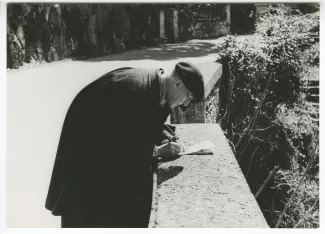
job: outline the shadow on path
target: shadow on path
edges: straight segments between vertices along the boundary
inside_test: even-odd
[[[143,60],[146,59],[163,61],[182,58],[187,57],[198,57],[205,56],[212,53],[217,53],[219,50],[216,45],[216,43],[207,42],[201,41],[191,41],[189,42],[173,44],[165,44],[150,48],[146,48],[139,50],[128,51],[123,53],[94,58],[83,61],[88,62],[111,61]]]
[[[184,168],[180,166],[171,166],[167,168],[159,168],[158,171],[158,179],[157,184],[158,186],[164,182],[176,176],[183,171]]]

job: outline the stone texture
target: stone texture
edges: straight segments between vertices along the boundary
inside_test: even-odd
[[[219,91],[220,87],[217,85],[215,85],[215,86],[208,97],[205,104],[205,123],[215,123],[217,122],[217,118],[219,111]]]
[[[163,228],[174,228],[178,227],[189,228],[201,228],[205,227],[214,228],[221,228],[268,227],[261,211],[254,197],[251,192],[224,135],[219,125],[215,124],[178,124],[176,132],[181,141],[187,145],[191,145],[204,140],[211,140],[216,146],[214,155],[185,155],[173,161],[163,163],[158,166],[151,218],[150,227]]]
[[[7,24],[7,67],[17,68],[21,66],[22,65],[25,58],[25,39],[23,34],[24,32],[21,26],[19,26],[16,32]],[[22,35],[21,37],[18,35]]]
[[[51,7],[49,14],[49,20],[50,24],[49,24],[52,34],[50,38],[50,47],[48,56],[48,60],[49,62],[56,61],[66,58],[70,56],[74,53],[75,49],[75,42],[72,37],[71,33],[64,21],[62,16],[62,12],[61,5],[59,4],[53,4],[55,5]]]
[[[205,102],[201,102],[197,103],[191,103],[187,109],[185,110],[187,111],[183,111],[178,107],[174,108],[171,114],[171,123],[175,124],[184,123],[205,123]]]
[[[46,61],[50,62],[65,58],[71,55],[73,42],[68,29],[64,23],[61,14],[61,9],[60,4],[7,4],[7,40],[8,68],[18,68],[23,65],[23,62],[29,63],[34,60],[40,62]]]
[[[29,63],[33,60],[40,62],[45,61],[43,60],[49,61],[47,60],[50,44],[52,34],[47,20],[46,19],[46,11],[42,4],[37,5],[33,5],[30,13],[27,18],[26,26],[24,27],[26,36],[26,53],[25,62]]]

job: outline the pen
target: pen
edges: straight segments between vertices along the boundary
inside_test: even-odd
[[[173,136],[171,138],[171,136],[167,134],[166,137],[168,138],[169,142],[169,143],[173,141],[176,141],[177,139],[174,132],[166,125],[165,125],[170,132]]]

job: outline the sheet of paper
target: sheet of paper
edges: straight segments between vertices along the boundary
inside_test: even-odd
[[[195,154],[212,154],[214,153],[214,149],[215,145],[209,140],[207,140],[196,144],[189,147],[183,152],[182,152],[178,155]]]

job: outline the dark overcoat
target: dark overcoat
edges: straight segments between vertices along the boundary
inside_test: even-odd
[[[71,105],[66,115],[61,134],[46,202],[46,208],[52,211],[52,215],[63,215],[71,212],[91,212],[108,214],[118,210],[124,212],[150,206],[152,186],[152,179],[150,171],[154,146],[161,131],[162,127],[170,112],[168,106],[159,106],[160,94],[159,69],[154,70],[127,68],[121,68],[108,73],[91,83],[78,93]]]

